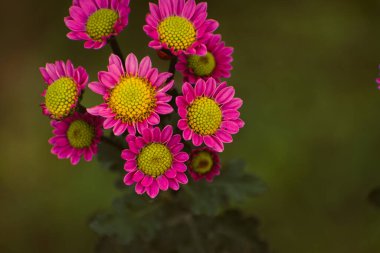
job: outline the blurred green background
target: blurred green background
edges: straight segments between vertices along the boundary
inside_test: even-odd
[[[379,21],[380,1],[370,0],[363,1],[357,0],[301,1],[209,0],[209,17],[219,20],[221,25],[218,31],[228,44],[235,47],[233,76],[229,82],[236,87],[237,94],[246,101],[241,113],[247,125],[235,138],[234,145],[228,145],[222,159],[238,157],[248,161],[250,170],[260,176],[268,184],[268,192],[247,204],[247,212],[257,215],[261,222],[261,233],[274,252],[343,253],[349,252],[372,253],[380,250],[380,211],[367,202],[367,193],[380,183],[380,94],[375,83],[380,61],[380,46]],[[99,51],[85,50],[82,43],[68,40],[65,36],[67,31],[62,18],[67,15],[70,1],[21,0],[3,2],[0,23],[2,32],[0,61],[0,110],[1,114],[0,137],[2,144],[0,156],[0,252],[53,252],[58,253],[92,252],[96,236],[87,226],[89,215],[110,206],[113,197],[119,194],[114,188],[115,176],[101,168],[97,161],[73,167],[65,160],[59,160],[51,154],[47,139],[52,135],[48,119],[41,114],[39,106],[44,84],[37,68],[57,59],[72,59],[75,64],[86,67],[94,81],[97,71],[105,69],[110,51],[108,47]],[[148,0],[131,0],[130,26],[118,37],[124,53],[135,52],[139,58],[151,54],[154,64],[165,71],[167,63],[157,59],[154,52],[147,47],[148,38],[141,29],[148,9]],[[84,101],[88,107],[101,101],[99,96],[87,92]]]

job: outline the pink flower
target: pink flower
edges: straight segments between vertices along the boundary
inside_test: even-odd
[[[224,42],[221,40],[221,35],[213,35],[206,41],[207,54],[203,56],[193,55],[183,55],[183,54],[178,57],[178,62],[175,68],[183,74],[185,80],[191,83],[195,83],[199,78],[206,80],[211,77],[212,77],[219,82],[221,78],[228,78],[232,75],[230,73],[232,69],[231,63],[233,60],[232,55],[233,51],[233,47],[226,47]]]
[[[167,79],[173,75],[167,72],[159,73],[157,69],[152,67],[150,58],[146,57],[142,59],[140,65],[134,54],[129,54],[126,59],[125,64],[125,70],[119,57],[115,55],[111,55],[109,59],[108,71],[101,71],[98,75],[99,82],[93,82],[89,84],[89,88],[96,93],[103,96],[104,103],[86,110],[91,114],[106,118],[103,125],[105,129],[113,128],[114,134],[119,136],[127,130],[131,134],[135,134],[137,129],[140,134],[144,128],[159,124],[160,120],[159,114],[170,114],[174,109],[167,103],[172,100],[170,96],[165,93],[172,88],[174,81],[170,81],[166,85]]]
[[[209,19],[207,19],[207,3],[204,2],[196,4],[194,0],[159,0],[159,4],[150,3],[150,12],[146,18],[146,24],[144,28],[145,33],[153,39],[149,44],[150,47],[157,50],[165,49],[169,49],[173,55],[178,55],[182,53],[190,54],[205,55],[207,52],[205,42],[217,28],[219,25],[217,21]]]
[[[76,112],[73,115],[61,121],[52,120],[50,125],[54,128],[53,133],[55,136],[49,139],[49,143],[53,145],[51,152],[59,157],[59,159],[69,159],[74,166],[79,163],[81,157],[83,156],[85,161],[91,161],[93,156],[97,153],[97,148],[98,144],[101,140],[102,132],[102,120],[87,113],[83,114]]]
[[[48,63],[45,68],[41,67],[40,71],[44,80],[48,87],[43,91],[42,95],[45,99],[45,102],[41,104],[41,106],[43,113],[53,119],[60,120],[70,115],[74,111],[77,106],[79,98],[86,86],[88,81],[88,75],[86,70],[82,67],[75,68],[69,59],[66,63],[62,61],[57,61],[53,64]]]
[[[70,16],[64,18],[66,26],[72,31],[67,34],[67,37],[73,40],[85,40],[84,47],[90,49],[90,48],[97,49],[104,47],[110,37],[118,35],[128,24],[128,16],[130,12],[129,4],[129,0],[74,0],[72,5],[69,10]]]
[[[180,184],[187,184],[188,180],[185,174],[187,168],[185,164],[189,157],[187,153],[181,151],[185,145],[181,142],[180,134],[173,135],[173,130],[172,126],[168,125],[162,131],[157,127],[144,129],[140,138],[129,134],[126,138],[129,148],[122,151],[121,157],[126,161],[124,168],[127,172],[123,182],[127,185],[131,185],[136,183],[135,190],[137,194],[147,193],[151,198],[155,198],[158,194],[160,190],[165,191],[169,189],[178,190]]]
[[[208,182],[212,182],[214,177],[220,175],[220,166],[221,168],[219,154],[211,149],[206,147],[202,148],[196,149],[191,152],[189,161],[188,162],[189,171],[192,177],[196,181],[205,178]]]
[[[209,78],[206,83],[202,78],[198,80],[194,89],[190,83],[184,83],[182,89],[183,95],[176,98],[176,103],[178,107],[178,113],[181,118],[178,122],[178,128],[183,130],[183,138],[186,140],[191,140],[195,146],[199,146],[203,143],[218,152],[224,151],[224,143],[231,143],[233,140],[231,135],[238,133],[240,128],[244,127],[244,122],[239,118],[240,114],[237,110],[242,106],[243,102],[240,98],[234,98],[235,90],[224,82],[217,85],[213,78]]]

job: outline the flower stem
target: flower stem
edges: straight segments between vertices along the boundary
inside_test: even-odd
[[[112,36],[108,41],[109,44],[111,48],[113,53],[119,57],[123,62],[124,59],[123,54],[121,50],[119,45],[115,36]]]
[[[172,58],[171,58],[169,67],[168,72],[172,73],[172,76],[166,81],[168,82],[172,81],[174,79],[176,71],[175,67],[177,63],[178,59],[176,56],[172,56]]]

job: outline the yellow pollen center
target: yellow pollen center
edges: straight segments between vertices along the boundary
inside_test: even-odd
[[[181,50],[186,50],[195,42],[196,38],[196,32],[193,24],[187,19],[182,17],[176,16],[170,16],[165,19],[159,24],[158,29],[159,36],[161,42],[166,43],[169,48],[174,48],[176,51]]]
[[[71,123],[68,129],[67,133],[67,137],[71,146],[75,148],[81,149],[82,148],[89,147],[92,143],[93,139],[95,136],[95,132],[94,127],[89,124],[85,121],[81,120],[76,120]]]
[[[118,85],[111,91],[108,103],[112,111],[116,114],[116,118],[122,120],[122,122],[131,124],[144,121],[150,116],[154,110],[156,106],[156,97],[155,99],[156,92],[155,88],[145,79],[137,77],[123,77]]]
[[[138,167],[144,174],[149,175],[153,177],[157,177],[163,174],[171,167],[173,158],[171,153],[169,149],[164,145],[160,143],[152,143],[147,146],[143,148],[138,156],[137,161]]]
[[[73,106],[76,102],[78,97],[77,90],[77,85],[71,78],[63,77],[54,82],[48,86],[45,96],[45,103],[48,110],[51,114],[52,118],[57,119],[61,119],[69,115]]]
[[[189,127],[196,133],[203,136],[207,135],[211,135],[215,133],[219,128],[221,124],[222,120],[222,114],[221,110],[219,106],[213,99],[206,97],[199,97],[192,102],[188,107],[187,119]]]
[[[92,39],[97,41],[101,41],[102,37],[103,37],[111,35],[114,31],[114,26],[116,22],[119,17],[118,13],[116,11],[109,9],[100,9],[90,15],[87,21],[86,26],[86,30],[88,34]]]
[[[191,162],[192,169],[199,174],[205,174],[207,173],[212,169],[213,165],[213,161],[212,157],[210,153],[205,151],[201,151],[203,152],[200,152],[194,156]]]
[[[216,64],[214,56],[209,51],[205,56],[191,55],[187,58],[188,63],[188,67],[193,70],[194,74],[198,76],[207,76],[211,75],[214,70],[216,66]]]

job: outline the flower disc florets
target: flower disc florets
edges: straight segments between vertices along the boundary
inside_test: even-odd
[[[69,10],[70,15],[64,19],[66,26],[72,31],[67,34],[67,37],[73,40],[84,40],[85,42],[84,47],[96,49],[102,48],[112,36],[116,36],[127,26],[130,9],[129,4],[129,0],[80,0],[73,3]]]
[[[157,125],[160,121],[160,114],[166,114],[170,113],[174,110],[168,103],[172,98],[165,93],[173,86],[174,81],[167,82],[168,78],[173,74],[167,73],[158,73],[157,69],[152,67],[151,61],[149,57],[144,57],[139,65],[135,54],[130,54],[127,58],[124,67],[119,57],[112,55],[109,59],[108,71],[103,71],[98,73],[99,82],[94,82],[89,84],[89,88],[96,93],[103,95],[104,103],[95,107],[87,109],[89,113],[105,118],[104,125],[105,129],[113,128],[115,135],[120,135],[127,130],[131,134],[135,134],[137,129],[140,133],[150,125]]]
[[[185,145],[181,143],[180,135],[173,135],[173,129],[170,125],[165,127],[162,131],[157,127],[144,129],[140,138],[129,134],[126,138],[129,148],[122,151],[121,157],[126,161],[124,168],[127,172],[123,182],[127,185],[131,185],[136,183],[135,189],[136,193],[140,194],[147,193],[151,198],[155,198],[158,194],[160,190],[165,191],[169,189],[178,190],[180,184],[186,184],[188,180],[185,174],[187,168],[185,164],[189,157],[187,153],[181,151]]]
[[[70,159],[72,164],[75,165],[79,162],[82,155],[86,161],[91,161],[93,156],[97,153],[97,147],[102,135],[102,119],[98,117],[95,117],[87,113],[83,114],[76,112],[74,114],[61,121],[51,121],[51,124],[54,129],[53,132],[55,136],[50,139],[49,143],[53,145],[51,152],[59,157],[59,159]]]
[[[232,138],[231,134],[236,134],[244,126],[244,122],[240,118],[240,114],[238,110],[242,105],[242,100],[238,98],[234,98],[235,91],[233,87],[228,87],[226,83],[221,83],[217,85],[215,79],[209,78],[206,83],[203,79],[199,79],[194,87],[189,83],[185,83],[182,88],[183,96],[176,97],[176,103],[178,107],[178,112],[181,118],[178,123],[178,128],[183,130],[183,138],[186,140],[191,140],[195,146],[199,146],[203,143],[220,153],[224,150],[224,143],[228,143],[232,142]]]
[[[69,116],[77,106],[80,97],[87,84],[88,76],[84,68],[78,67],[76,70],[70,61],[65,62],[61,61],[58,61],[53,64],[47,64],[45,68],[40,68],[40,71],[47,86],[42,95],[45,99],[45,102],[41,106],[44,114],[55,120],[61,120]]]
[[[145,33],[153,39],[149,44],[150,47],[158,50],[165,49],[170,50],[172,54],[179,55],[183,53],[190,54],[205,55],[207,52],[205,42],[218,27],[218,23],[214,20],[207,19],[207,4],[203,2],[198,4],[196,4],[194,0],[161,0],[158,5],[150,2],[150,12],[146,18],[146,24],[144,28]]]
[[[182,73],[184,77],[184,80],[194,84],[199,78],[206,80],[211,77],[218,81],[222,78],[229,78],[231,75],[232,66],[231,64],[233,60],[232,55],[233,51],[233,47],[226,47],[224,42],[221,39],[221,35],[212,35],[205,43],[207,49],[207,53],[205,56],[189,55],[180,55],[178,58],[178,62],[176,65],[176,69]]]
[[[111,91],[108,103],[111,109],[123,123],[133,124],[135,122],[142,122],[148,118],[152,113],[156,106],[156,91],[155,87],[150,84],[148,80],[142,78],[136,77],[124,77],[116,87]]]
[[[188,163],[189,171],[193,179],[197,181],[203,178],[210,182],[213,181],[214,177],[220,174],[220,161],[218,153],[209,148],[206,147],[193,150],[190,156]]]

